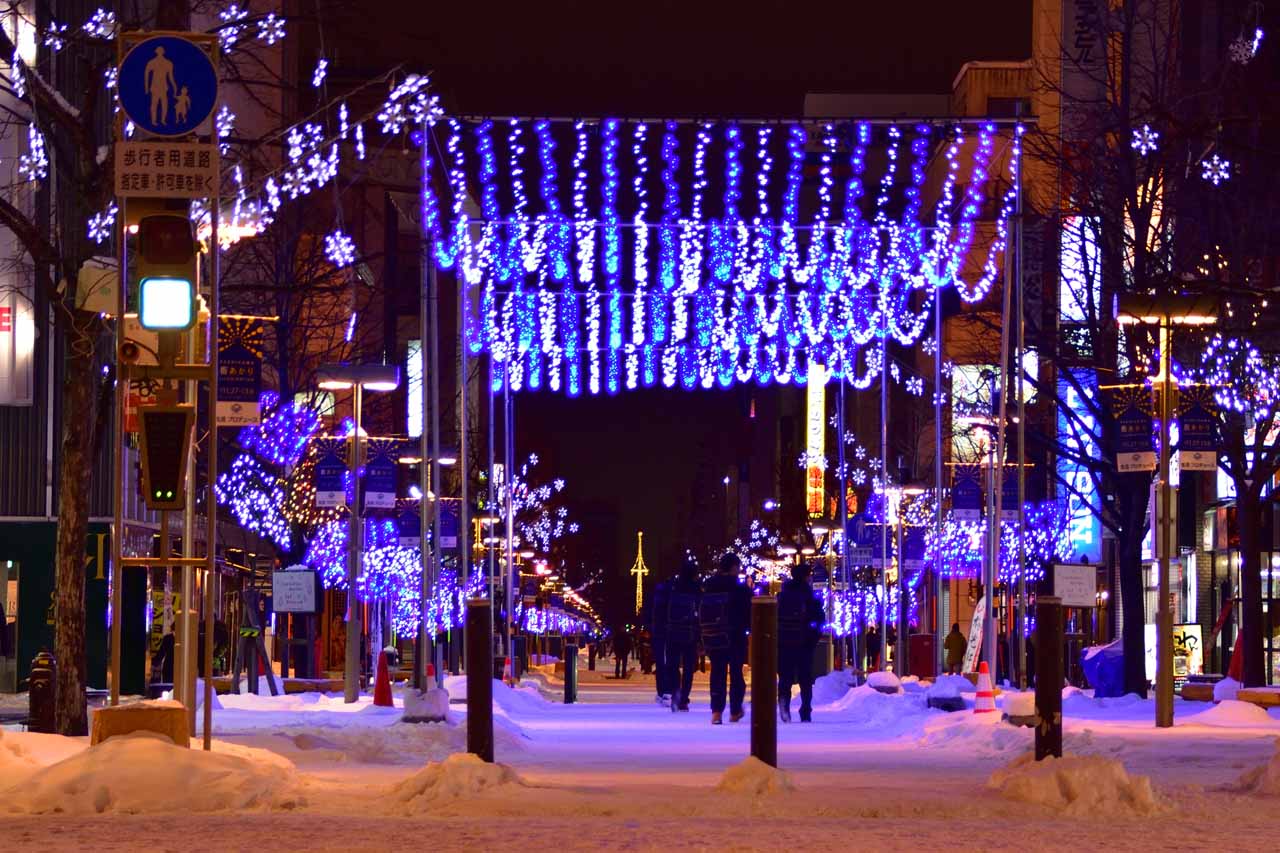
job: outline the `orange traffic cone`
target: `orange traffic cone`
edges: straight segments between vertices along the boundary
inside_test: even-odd
[[[975,702],[974,713],[987,713],[996,711],[993,688],[987,663],[983,660],[980,664]]]
[[[435,670],[433,662],[427,662],[426,674],[428,678],[435,678]]]
[[[511,658],[509,656],[504,658],[504,662],[503,681],[509,684],[511,683],[513,678],[511,662]]]
[[[382,707],[393,707],[393,702],[386,652],[379,652],[374,693],[374,705]]]

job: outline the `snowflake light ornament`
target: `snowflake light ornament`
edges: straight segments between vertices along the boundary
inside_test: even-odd
[[[21,155],[19,159],[18,172],[31,182],[37,182],[47,177],[49,164],[43,136],[34,124],[28,127],[28,143],[29,153]]]
[[[1209,181],[1216,186],[1230,179],[1230,161],[1222,158],[1216,152],[1210,159],[1203,161],[1201,175],[1202,179]]]
[[[286,34],[285,21],[274,13],[270,13],[258,22],[258,38],[270,47],[279,41],[283,40]]]
[[[1243,35],[1233,41],[1229,48],[1229,54],[1232,61],[1241,65],[1247,64],[1257,55],[1263,36],[1263,30],[1256,27],[1254,32],[1251,36]]]
[[[82,29],[85,34],[93,38],[108,39],[114,38],[116,29],[116,18],[113,12],[98,7],[87,22],[83,25]]]
[[[445,115],[437,97],[428,94],[427,89],[429,82],[428,76],[410,75],[392,89],[377,116],[384,134],[393,134],[401,132],[407,124],[425,122],[433,124]]]
[[[118,210],[116,203],[111,201],[107,209],[90,217],[88,224],[88,238],[94,242],[100,244],[107,241],[111,236]]]
[[[1134,129],[1131,144],[1132,149],[1138,152],[1140,156],[1145,156],[1154,151],[1157,150],[1158,144],[1159,133],[1151,129],[1149,125],[1144,124],[1141,129]]]
[[[326,258],[337,267],[341,268],[351,265],[355,260],[355,245],[351,238],[340,229],[336,229],[325,237],[324,248]]]
[[[51,52],[59,52],[65,45],[65,38],[68,28],[66,24],[59,24],[56,22],[51,22],[45,32],[43,43]]]
[[[312,81],[313,88],[321,88],[327,75],[328,60],[324,58],[320,58],[317,63],[313,72]]]
[[[219,13],[219,17],[225,24],[217,31],[223,51],[231,52],[247,26],[241,23],[249,16],[248,8],[242,8],[238,3],[233,3]]]

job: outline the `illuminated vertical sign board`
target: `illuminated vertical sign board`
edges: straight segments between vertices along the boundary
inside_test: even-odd
[[[806,507],[810,517],[820,517],[824,515],[825,492],[824,488],[825,422],[825,387],[827,380],[827,371],[823,365],[811,361],[808,369],[806,407]]]
[[[1076,457],[1098,458],[1098,426],[1089,404],[1082,396],[1076,384],[1091,398],[1097,395],[1096,373],[1091,369],[1070,369],[1076,383],[1060,376],[1057,385],[1058,398],[1065,404],[1065,410],[1060,407],[1057,417],[1058,440],[1069,452],[1058,457],[1057,474],[1067,498],[1071,513],[1068,531],[1070,553],[1074,561],[1083,558],[1095,563],[1101,561],[1100,502],[1092,475],[1087,467],[1075,461]]]

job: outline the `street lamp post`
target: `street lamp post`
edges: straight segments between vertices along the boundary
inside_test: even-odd
[[[361,616],[355,601],[355,590],[362,563],[363,531],[358,480],[359,468],[363,461],[362,408],[364,391],[390,391],[398,387],[400,379],[399,367],[376,364],[330,364],[320,368],[317,375],[317,386],[323,390],[353,390],[353,427],[349,457],[349,468],[353,485],[352,499],[348,507],[348,541],[346,637],[344,668],[344,702],[353,703],[359,699]]]
[[[1158,580],[1156,664],[1156,727],[1173,726],[1173,615],[1171,606],[1169,574],[1173,539],[1171,527],[1172,521],[1173,489],[1170,480],[1170,421],[1173,411],[1174,382],[1171,370],[1171,341],[1173,325],[1208,325],[1217,321],[1217,303],[1210,297],[1123,295],[1117,298],[1116,317],[1121,325],[1157,325],[1159,330],[1160,373],[1150,379],[1154,387],[1158,386],[1159,409],[1158,487],[1156,541],[1158,561]]]

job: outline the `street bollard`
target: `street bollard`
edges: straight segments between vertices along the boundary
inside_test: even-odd
[[[1035,703],[1037,721],[1035,735],[1035,760],[1040,761],[1047,757],[1062,757],[1062,709],[1063,667],[1063,628],[1061,599],[1057,597],[1036,596],[1036,636],[1035,640],[1036,668]]]
[[[777,626],[777,599],[771,595],[752,598],[750,647],[751,673],[751,755],[769,766],[777,767],[777,717],[778,713],[777,658],[778,645]]]
[[[483,598],[472,598],[467,601],[465,629],[467,704],[467,751],[490,763],[494,762],[494,740],[492,710],[493,692],[493,675],[492,636],[490,629],[490,600]]]
[[[578,659],[578,645],[568,642],[564,647],[564,704],[573,704],[577,699],[578,675],[577,671]]]
[[[28,731],[51,734],[56,733],[55,689],[57,664],[52,654],[47,650],[42,649],[32,661],[28,682]]]

